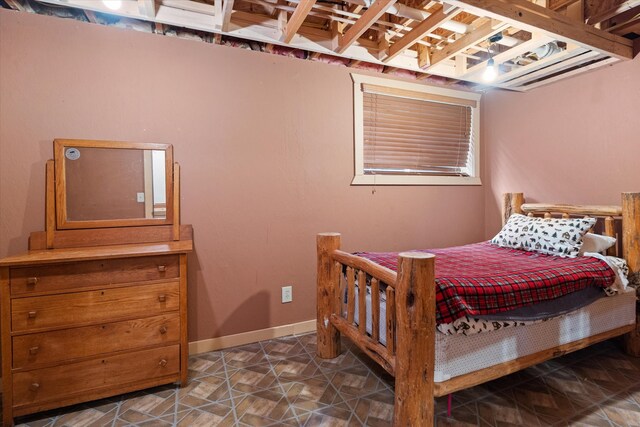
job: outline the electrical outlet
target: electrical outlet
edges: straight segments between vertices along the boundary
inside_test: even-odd
[[[285,303],[292,302],[292,286],[283,286],[282,289],[282,303]]]
[[[137,202],[142,203],[146,202],[145,201],[145,193],[143,192],[138,192],[137,195]]]

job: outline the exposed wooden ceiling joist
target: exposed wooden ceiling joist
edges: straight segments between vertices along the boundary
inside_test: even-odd
[[[477,28],[440,50],[433,53],[430,66],[433,66],[443,61],[451,58],[459,54],[480,42],[502,31],[508,24],[505,24],[499,21],[488,19]]]
[[[616,57],[620,59],[633,59],[633,41],[596,29],[589,25],[574,21],[554,11],[523,0],[448,0],[448,2],[465,8],[480,15],[489,16],[512,24],[518,27],[531,32],[542,32],[554,38],[565,42],[578,44]]]
[[[586,22],[591,25],[596,24],[628,11],[640,5],[640,0],[630,0],[594,15],[587,18]]]
[[[633,57],[631,40],[619,37],[614,33],[637,29],[633,8],[602,23],[610,33],[578,21],[578,17],[609,13],[611,9],[635,5],[639,0],[606,0],[606,4],[592,5],[592,0],[534,0],[537,4],[524,0],[447,0],[444,4],[450,13],[445,13],[442,2],[426,0],[366,0],[346,0],[346,4],[329,4],[315,0],[211,0],[207,2],[186,0],[126,0],[119,11],[109,11],[101,1],[71,0],[29,0],[33,3],[54,4],[57,10],[67,7],[82,9],[92,21],[104,24],[115,21],[101,14],[118,15],[127,20],[135,19],[153,22],[156,28],[163,25],[163,32],[172,27],[178,27],[213,33],[216,43],[222,42],[224,36],[264,43],[269,46],[268,52],[285,52],[280,46],[308,51],[302,57],[319,59],[324,55],[340,56],[347,59],[333,61],[351,66],[378,68],[384,66],[387,72],[416,73],[416,78],[486,85],[479,77],[487,65],[487,38],[502,31],[503,37],[491,52],[502,73],[492,85],[520,91],[539,86],[547,78],[559,79],[562,74],[575,75],[575,67],[593,68],[609,63],[608,58],[624,59]],[[24,5],[20,0],[10,0],[14,8]],[[575,14],[575,9],[583,6],[585,11]],[[552,11],[556,7],[568,16]]]
[[[12,9],[21,11],[25,11],[25,7],[24,6],[20,0],[4,0],[7,5],[12,8]]]
[[[156,9],[155,6],[155,1],[153,0],[138,0],[138,7],[141,13],[149,18],[155,18]]]
[[[225,32],[228,31],[232,13],[234,5],[234,0],[224,0],[222,8],[222,14],[219,23],[221,31]]]
[[[383,59],[384,62],[388,62],[416,43],[428,34],[432,32],[445,22],[451,20],[463,10],[456,8],[446,11],[445,8],[441,8],[432,14],[421,22],[408,33],[395,42],[389,47],[387,57]]]
[[[362,15],[355,24],[348,29],[343,36],[338,36],[338,46],[335,50],[336,53],[344,53],[346,49],[350,46],[370,27],[383,15],[390,6],[394,4],[398,0],[376,0]]]
[[[282,39],[283,43],[290,43],[294,36],[297,32],[309,13],[316,2],[316,0],[301,0],[298,4],[294,12],[291,17],[288,21],[285,28]]]

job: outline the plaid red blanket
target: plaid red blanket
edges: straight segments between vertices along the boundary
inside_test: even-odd
[[[588,286],[608,287],[615,282],[615,273],[604,261],[591,257],[565,258],[537,253],[499,247],[488,242],[484,242],[457,247],[418,251],[436,254],[436,299],[437,307],[436,320],[438,324],[449,323],[463,316],[486,315],[505,311],[560,297]],[[374,253],[362,252],[356,254],[395,271],[397,270],[398,253]]]

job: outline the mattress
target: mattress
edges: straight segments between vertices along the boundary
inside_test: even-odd
[[[479,333],[467,336],[459,334],[447,335],[436,332],[435,365],[434,381],[439,382],[545,350],[635,323],[635,289],[629,288],[617,295],[600,298],[586,306],[562,315],[536,323]],[[380,322],[380,335],[382,344],[386,344],[386,305],[381,303]],[[366,300],[366,314],[371,313],[371,299],[368,293]],[[366,329],[371,333],[371,318],[368,314]],[[358,306],[356,297],[356,320]]]

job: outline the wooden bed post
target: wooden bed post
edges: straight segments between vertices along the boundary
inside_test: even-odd
[[[623,258],[627,261],[629,269],[629,279],[630,283],[640,284],[640,193],[622,193],[622,202]],[[630,355],[640,357],[640,326],[637,315],[636,330],[624,335],[625,351]]]
[[[502,225],[504,226],[511,214],[516,213],[522,213],[521,207],[524,202],[524,197],[523,193],[504,193],[503,197],[502,216]]]
[[[435,340],[436,327],[435,322],[435,255],[415,252],[404,252],[399,254],[398,269],[398,277],[396,285],[397,346],[395,380],[394,426],[434,426],[434,384]]]
[[[319,233],[317,237],[317,355],[321,358],[329,359],[337,357],[340,353],[340,334],[330,321],[330,316],[334,313],[340,313],[339,298],[340,265],[332,259],[331,254],[334,250],[340,249],[340,233]]]

